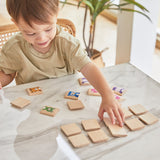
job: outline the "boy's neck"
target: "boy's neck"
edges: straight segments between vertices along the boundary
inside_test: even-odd
[[[46,54],[50,49],[52,44],[52,40],[50,43],[46,48],[40,49],[33,46],[32,47],[37,51],[43,54]]]

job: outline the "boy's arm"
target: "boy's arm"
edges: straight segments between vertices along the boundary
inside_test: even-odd
[[[0,81],[3,87],[7,85],[11,82],[12,82],[12,81],[15,77],[16,73],[8,74],[6,74],[2,71],[0,71]]]
[[[102,98],[102,102],[99,111],[98,115],[102,121],[104,112],[107,112],[110,117],[111,120],[114,125],[115,121],[115,117],[118,121],[120,126],[123,126],[124,116],[123,112],[120,106],[115,98],[113,93],[106,81],[104,76],[103,76],[101,72],[98,68],[94,63],[89,63],[85,65],[80,71],[87,79],[94,88],[100,93]]]

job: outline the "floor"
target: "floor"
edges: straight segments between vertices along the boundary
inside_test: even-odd
[[[105,64],[105,67],[111,66],[115,64],[116,46],[116,35],[117,25],[114,23],[108,20],[104,17],[103,16],[99,16],[97,19],[96,28],[95,39],[94,48],[98,49],[100,51],[107,47],[108,47],[108,50],[107,50],[102,54],[103,60]],[[61,7],[60,10],[58,19],[59,18],[66,18],[71,20],[75,24],[76,28],[76,36],[81,42],[84,47],[82,33],[84,10],[83,8],[76,9],[78,8],[76,7],[65,5],[65,7]],[[153,62],[152,73],[152,77],[159,82],[160,82],[160,50],[156,49],[155,48],[155,52],[153,56]],[[86,36],[88,36],[89,30],[89,23],[87,23],[86,30]],[[15,84],[15,82],[13,82],[13,83],[8,86],[16,85]]]

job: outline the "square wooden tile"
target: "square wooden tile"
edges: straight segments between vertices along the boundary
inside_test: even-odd
[[[46,115],[54,117],[59,111],[59,109],[58,108],[54,108],[49,106],[45,106],[41,109],[40,113]]]
[[[149,112],[148,112],[144,114],[139,116],[139,119],[142,120],[145,124],[150,125],[155,123],[159,121],[158,117],[157,117],[151,113]]]
[[[120,102],[124,101],[125,99],[123,97],[116,94],[114,94],[116,100]]]
[[[93,143],[97,143],[107,141],[109,138],[106,134],[102,129],[98,129],[98,130],[87,132],[89,137]]]
[[[12,106],[19,107],[17,108],[22,108],[30,104],[31,103],[30,100],[28,100],[20,97],[16,99],[11,102]]]
[[[85,108],[84,107],[83,103],[79,100],[71,100],[73,101],[68,101],[67,104],[69,109],[72,110],[77,110]]]
[[[114,87],[116,86],[112,87],[113,92],[116,94],[121,96],[126,93],[126,90],[124,88],[116,87]]]
[[[122,108],[125,118],[125,119],[129,118],[133,116],[132,112],[131,112],[127,109],[126,108]]]
[[[80,85],[85,86],[86,85],[90,85],[90,84],[86,78],[84,76],[83,78],[79,78],[78,80]]]
[[[43,93],[41,88],[39,87],[36,87],[32,88],[27,88],[26,90],[29,96],[38,95]]]
[[[128,107],[130,111],[136,115],[140,115],[146,113],[147,111],[144,106],[140,105],[142,104],[138,104],[136,105],[130,106]]]
[[[83,147],[89,145],[90,143],[87,137],[83,134],[79,134],[77,135],[76,135],[68,137],[69,140],[74,147],[77,148]]]
[[[80,96],[80,92],[66,91],[68,92],[66,92],[64,97],[67,98],[71,99],[78,100],[79,96]]]
[[[126,120],[125,123],[130,130],[134,131],[139,130],[145,127],[145,125],[137,118],[131,118],[133,119]]]
[[[97,120],[95,119],[91,119],[89,120],[82,120],[82,122],[81,122],[83,127],[85,131],[90,131],[100,129],[100,126]]]
[[[80,127],[75,124],[76,123],[71,123],[71,124],[62,125],[61,128],[61,129],[67,137],[70,136],[75,135],[81,133],[81,129],[79,128]]]
[[[118,124],[112,124],[109,118],[105,117],[104,116],[103,120],[105,124],[108,128],[110,131],[112,135],[112,136],[117,137],[123,137],[127,136],[127,134],[124,128],[119,126]]]
[[[94,88],[90,88],[89,90],[88,88],[88,95],[95,96],[101,96],[99,92],[95,89]]]

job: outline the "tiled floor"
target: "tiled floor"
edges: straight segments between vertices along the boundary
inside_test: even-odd
[[[96,49],[101,50],[105,48],[106,47],[110,48],[101,55],[103,56],[103,60],[107,66],[105,67],[110,66],[115,64],[116,44],[116,34],[117,25],[111,22],[102,16],[100,16],[97,18],[96,29],[95,37],[95,41],[94,45]],[[84,10],[85,9],[81,8],[77,9],[76,7],[65,5],[65,7],[61,8],[59,13],[59,17],[57,18],[65,18],[69,19],[73,21],[76,27],[76,36],[81,42],[84,47],[82,33]],[[152,76],[154,79],[160,82],[160,50],[156,49],[154,54],[153,57]],[[89,30],[89,23],[87,23],[86,34],[87,37]],[[15,84],[14,82],[10,85],[14,85]]]

